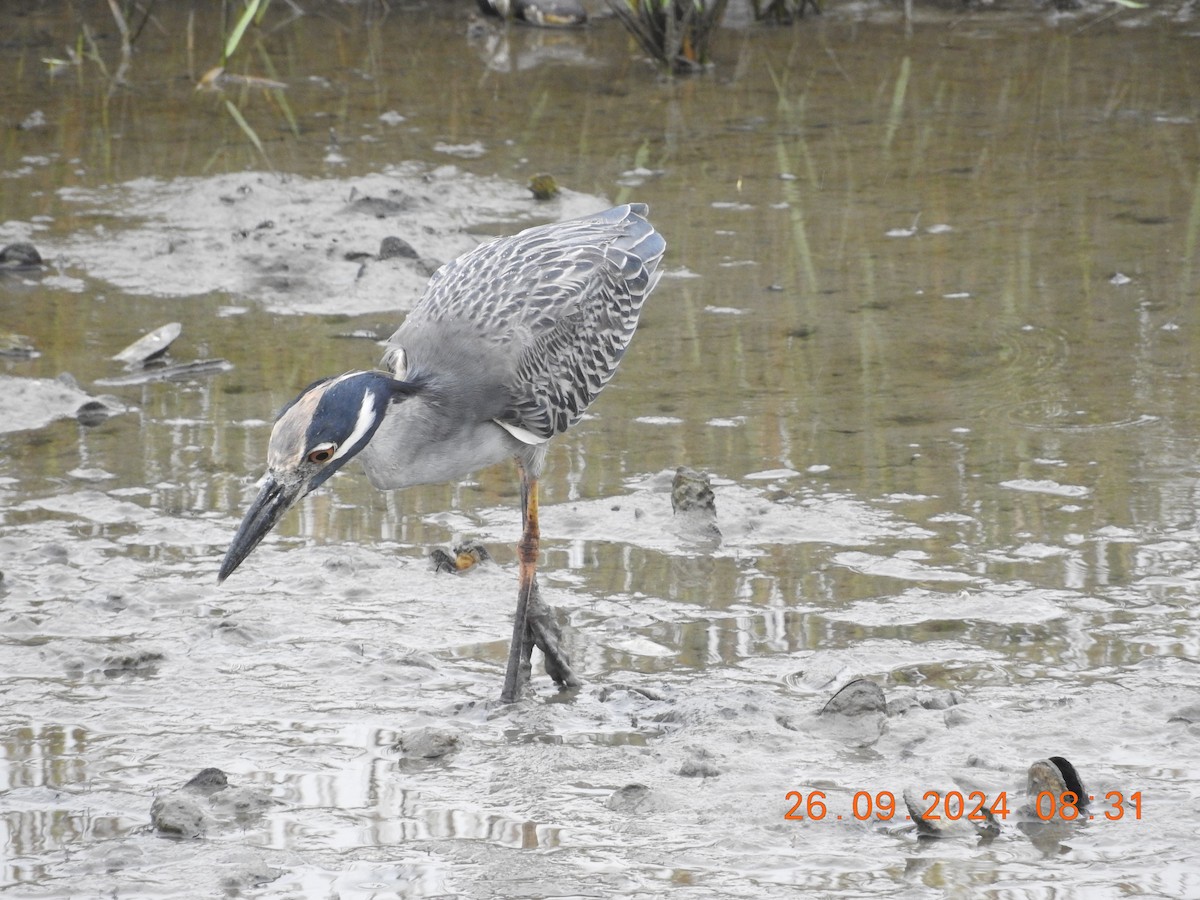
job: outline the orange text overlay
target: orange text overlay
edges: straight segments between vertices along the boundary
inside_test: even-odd
[[[860,821],[912,820],[914,814],[927,821],[950,820],[986,821],[989,816],[1002,820],[1018,810],[1010,810],[1007,791],[990,797],[981,791],[961,792],[955,790],[944,792],[930,790],[921,795],[919,808],[905,811],[903,802],[898,806],[895,794],[890,791],[858,791],[853,794],[848,809],[840,812],[831,809],[825,791],[814,790],[809,792],[789,791],[785,797],[788,806],[784,814],[784,819],[817,821],[848,818]],[[1035,817],[1043,821],[1138,820],[1142,819],[1142,799],[1140,791],[1129,793],[1110,791],[1101,796],[1091,795],[1082,799],[1070,790],[1059,794],[1043,791],[1035,796],[1030,807],[1019,809],[1023,818]]]

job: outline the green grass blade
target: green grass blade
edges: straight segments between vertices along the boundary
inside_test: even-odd
[[[301,136],[298,121],[291,107],[283,90],[277,88],[271,90],[270,94],[279,106],[288,123],[290,129],[295,137]],[[275,81],[282,81],[269,55],[260,40],[256,44],[258,50],[269,78]]]
[[[224,102],[227,109],[235,121],[250,140],[270,167],[270,162],[266,155],[265,150],[259,138],[256,133],[233,103],[226,99]]]
[[[901,70],[894,88],[892,102],[889,113],[884,143],[884,150],[889,151],[902,117],[906,93],[911,67],[911,60],[910,56],[904,56],[901,65]]]
[[[241,16],[226,40],[223,61],[227,61],[230,56],[235,52],[242,38],[258,11],[261,0],[249,0]]]

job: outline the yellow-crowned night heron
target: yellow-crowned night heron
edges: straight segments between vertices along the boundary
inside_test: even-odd
[[[515,701],[527,676],[533,644],[544,650],[548,672],[561,684],[577,684],[548,617],[529,614],[538,601],[536,571],[539,541],[537,485],[549,440],[575,424],[612,376],[635,331],[643,302],[657,282],[665,242],[646,219],[647,206],[631,203],[590,216],[531,229],[477,247],[437,270],[416,306],[388,342],[380,371],[356,371],[314,382],[281,411],[268,445],[268,471],[226,554],[218,578],[224,582],[293,504],[323,483],[354,456],[361,460],[371,483],[381,491],[457,479],[477,469],[513,457],[520,472],[523,530],[518,546],[520,591],[502,700]]]

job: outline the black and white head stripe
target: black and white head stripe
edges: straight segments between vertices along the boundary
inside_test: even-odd
[[[274,426],[268,452],[268,466],[273,471],[296,469],[304,464],[313,450],[323,447],[331,449],[333,453],[325,462],[333,471],[364,448],[376,431],[390,403],[400,395],[406,394],[409,386],[380,372],[353,372],[314,383],[282,411]]]

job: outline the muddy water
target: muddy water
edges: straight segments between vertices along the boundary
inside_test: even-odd
[[[94,59],[51,77],[45,62],[81,34],[81,20],[56,11],[1,12],[0,243],[32,239],[51,263],[45,273],[0,274],[0,331],[28,335],[40,356],[0,360],[0,412],[0,891],[6,896],[794,896],[1195,895],[1200,629],[1196,617],[1197,294],[1200,290],[1200,37],[1181,10],[923,14],[908,34],[892,12],[845,8],[787,30],[723,30],[712,76],[663,84],[610,21],[575,35],[511,29],[468,40],[462,4],[377,12],[339,8],[288,22],[284,12],[229,68],[286,82],[286,91],[194,92],[194,81],[219,58],[217,26],[161,6],[138,40],[125,87],[112,90]],[[553,450],[544,484],[544,595],[560,611],[586,686],[561,696],[539,675],[534,700],[497,706],[515,585],[516,489],[503,465],[464,483],[383,496],[349,473],[309,499],[224,587],[215,586],[217,563],[260,474],[272,411],[315,377],[367,365],[421,288],[421,261],[363,261],[388,233],[407,239],[427,262],[446,260],[484,236],[630,199],[647,202],[670,247],[664,278],[621,373],[588,418]],[[998,838],[921,841],[902,826],[904,789],[1008,799]],[[124,386],[112,356],[148,328],[182,322],[172,361],[228,359],[230,372]],[[1055,754],[1074,762],[1095,802],[1075,824],[1019,815],[1028,765]],[[208,765],[227,772],[235,800],[194,802],[201,837],[175,841],[152,832],[150,808]],[[717,547],[673,526],[669,476],[682,463],[713,476],[722,541]],[[432,574],[425,553],[465,536],[486,541],[497,561],[460,579]],[[856,676],[883,687],[888,713],[819,716],[831,693]],[[53,378],[64,372],[123,412],[85,428]],[[86,20],[108,72],[120,59],[105,6]],[[826,815],[788,821],[789,791],[825,793]],[[545,170],[565,188],[549,205],[528,200],[524,180]],[[263,144],[256,150],[223,101],[234,101]],[[901,808],[889,822],[870,812],[892,795]],[[449,754],[421,756],[430,727]]]

